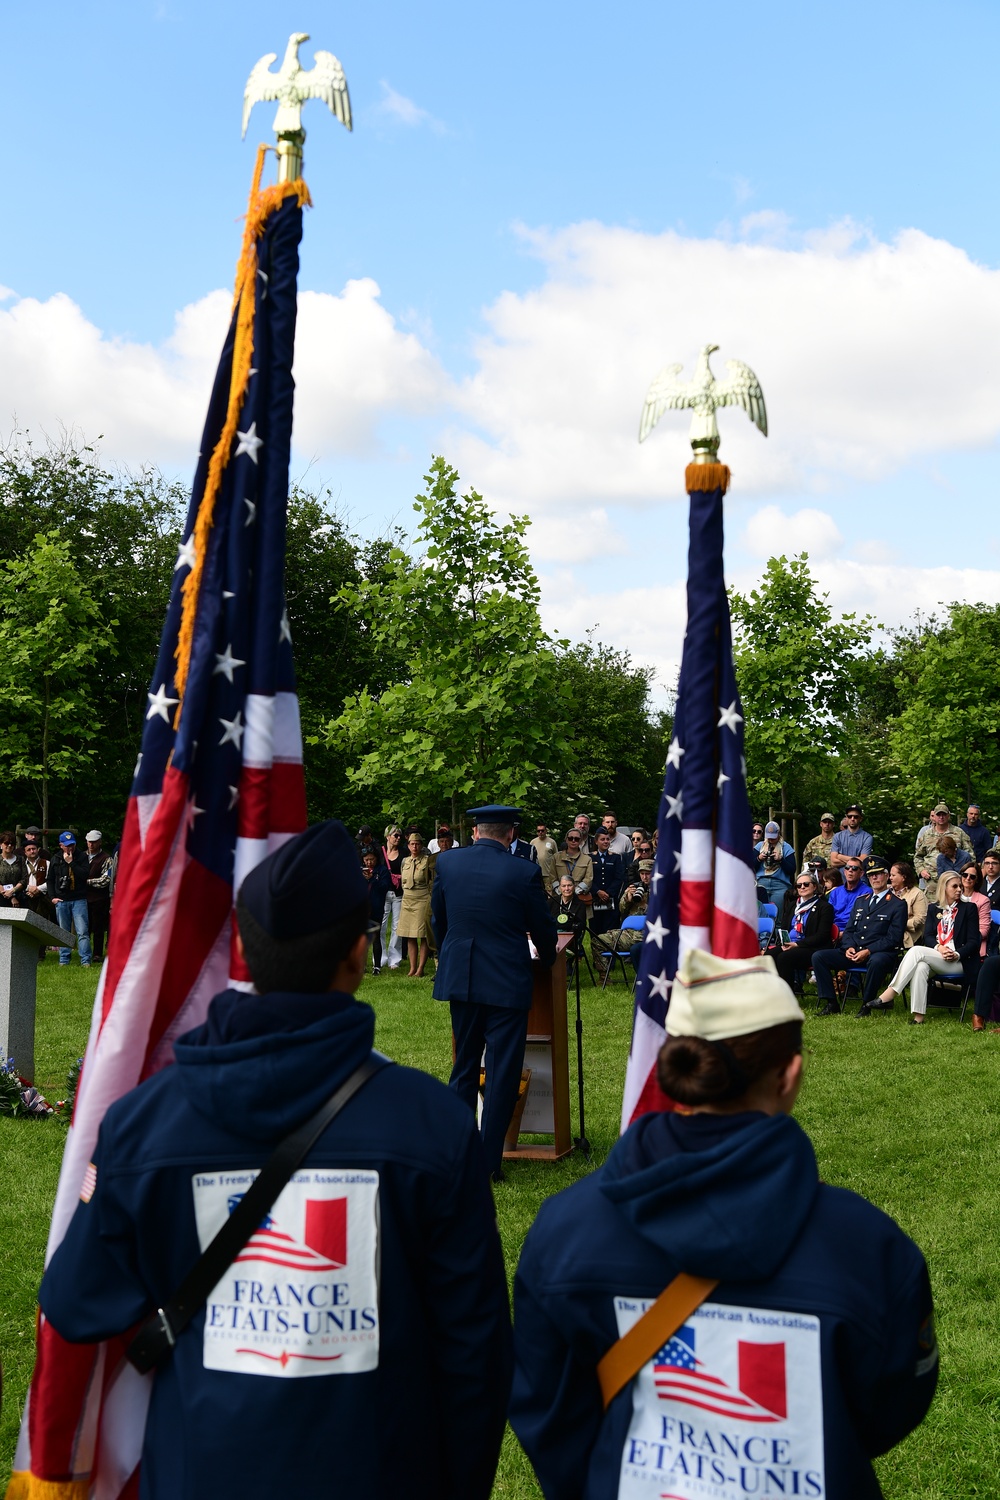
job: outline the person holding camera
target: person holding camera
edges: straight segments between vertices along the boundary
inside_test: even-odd
[[[638,930],[623,930],[621,926],[600,932],[591,931],[591,949],[596,972],[602,977],[611,961],[611,953],[628,951],[644,940],[644,934]],[[639,876],[637,881],[627,886],[621,895],[618,906],[621,919],[646,913],[654,863],[652,859],[639,861]]]
[[[778,822],[770,821],[765,826],[763,839],[755,846],[756,868],[756,883],[767,892],[767,899],[779,907],[795,876],[795,853],[792,845],[782,839]]]

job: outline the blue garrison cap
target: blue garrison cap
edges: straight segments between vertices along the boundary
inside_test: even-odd
[[[329,820],[308,828],[261,861],[244,879],[238,895],[257,923],[273,938],[280,941],[306,936],[337,923],[368,900],[368,887],[360,866],[355,843],[340,820]]]
[[[522,816],[521,810],[515,807],[493,804],[467,809],[467,815],[474,819],[474,823],[492,823],[516,825],[520,824]]]

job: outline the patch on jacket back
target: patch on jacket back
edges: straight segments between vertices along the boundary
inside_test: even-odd
[[[269,1213],[207,1299],[203,1351],[204,1368],[286,1378],[357,1373],[377,1368],[379,1353],[378,1246],[377,1241],[379,1174],[364,1170],[309,1169],[294,1173]],[[257,1171],[197,1173],[191,1178],[200,1246],[204,1251],[254,1181]]]
[[[671,1500],[744,1500],[747,1495],[791,1495],[822,1498],[825,1492],[819,1319],[808,1315],[706,1302],[699,1307],[645,1366],[632,1383],[633,1413],[622,1456],[618,1500],[667,1496]],[[618,1296],[614,1300],[619,1337],[625,1334],[652,1303]]]

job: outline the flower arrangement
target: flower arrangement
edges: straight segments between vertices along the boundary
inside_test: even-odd
[[[42,1118],[51,1117],[55,1112],[38,1090],[18,1074],[14,1060],[11,1056],[0,1067],[0,1116]]]

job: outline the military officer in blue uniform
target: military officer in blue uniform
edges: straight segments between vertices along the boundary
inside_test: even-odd
[[[888,887],[889,872],[883,860],[873,855],[868,862],[867,878],[871,886],[871,894],[859,897],[852,907],[849,922],[839,938],[837,948],[816,951],[812,961],[819,1000],[824,1003],[818,1014],[825,1015],[837,1013],[840,1008],[834,990],[832,971],[866,968],[861,1006],[857,1015],[866,1017],[884,1008],[877,999],[885,977],[895,969],[902,946],[908,911],[906,903],[893,895]]]
[[[510,1326],[503,1260],[475,1122],[449,1091],[423,1072],[384,1064],[320,1135],[258,1229],[185,1328],[154,1377],[141,1463],[140,1500],[218,1500],[218,1496],[343,1495],[355,1500],[489,1499],[502,1437],[511,1371]],[[255,993],[228,990],[212,999],[206,1022],[175,1042],[176,1061],[113,1104],[105,1117],[76,1212],[47,1269],[39,1295],[43,1314],[67,1341],[88,1343],[116,1337],[169,1301],[279,1141],[312,1115],[372,1053],[374,1012],[354,999],[366,965],[369,898],[353,842],[343,824],[333,821],[310,828],[263,861],[243,880],[235,911]]]
[[[456,1050],[450,1086],[472,1111],[476,1110],[482,1054],[486,1050],[486,1078],[481,1133],[487,1168],[494,1180],[500,1180],[504,1139],[517,1098],[533,989],[529,934],[543,965],[551,967],[555,960],[557,930],[547,902],[538,865],[509,856],[510,843],[521,816],[517,808],[492,804],[468,810],[478,826],[478,841],[438,864],[432,896],[432,921],[439,953],[433,998],[449,1002]]]

